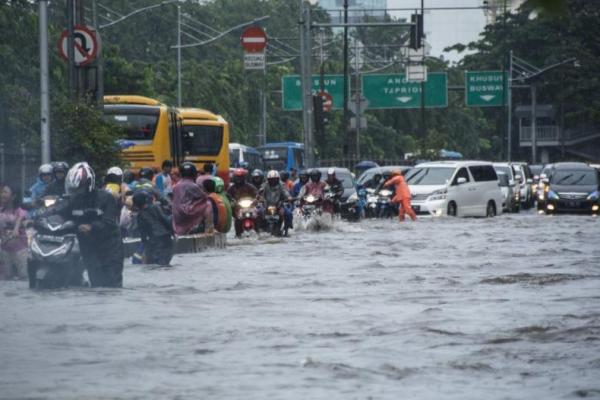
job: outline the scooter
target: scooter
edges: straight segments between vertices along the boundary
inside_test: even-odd
[[[30,256],[28,264],[29,285],[31,289],[50,289],[77,286],[89,286],[83,277],[84,266],[81,257],[78,240],[75,233],[76,227],[73,221],[68,221],[57,215],[46,218],[40,218],[33,224],[36,232],[33,236],[30,246]]]
[[[391,218],[394,214],[394,208],[391,202],[391,200],[393,193],[390,189],[382,189],[378,192],[377,205],[377,218]]]
[[[256,225],[257,215],[255,207],[255,199],[247,197],[245,198],[241,198],[238,202],[238,209],[237,218],[241,223],[242,228],[244,233],[248,233],[253,230],[257,231],[256,230]]]
[[[270,233],[271,235],[276,236],[281,236],[282,232],[282,220],[279,213],[279,208],[275,205],[270,205],[266,207],[264,219],[265,219],[266,231]]]

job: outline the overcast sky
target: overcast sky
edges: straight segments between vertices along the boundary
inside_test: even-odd
[[[459,55],[455,52],[447,53],[443,53],[444,48],[457,43],[467,43],[478,39],[478,35],[484,28],[486,22],[482,9],[476,10],[436,10],[426,11],[424,18],[425,29],[428,43],[432,46],[431,55],[436,56],[443,54],[445,59],[453,61],[459,60],[464,54]],[[482,0],[425,0],[425,8],[430,7],[476,7],[482,5]],[[387,0],[388,4],[388,8],[420,8],[421,0]],[[396,16],[402,16],[410,19],[410,11],[404,12],[391,13]]]

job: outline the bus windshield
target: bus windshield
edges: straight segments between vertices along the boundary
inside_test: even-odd
[[[219,154],[223,143],[223,127],[219,126],[201,125],[187,125],[183,127],[183,143],[182,143],[184,155],[196,155],[215,156]]]
[[[124,138],[129,140],[146,142],[151,143],[155,135],[160,113],[160,107],[134,107],[105,106],[104,113],[104,120],[123,129],[125,133]]]
[[[288,149],[284,147],[282,148],[267,148],[262,150],[264,162],[266,169],[283,170],[287,168],[288,154]]]

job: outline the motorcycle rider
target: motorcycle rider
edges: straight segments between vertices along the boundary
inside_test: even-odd
[[[193,163],[186,161],[179,168],[181,179],[173,189],[172,213],[173,219],[172,221],[175,234],[182,235],[193,233],[203,224],[205,232],[212,234],[214,230],[212,206],[205,191],[195,183],[197,176],[197,169]]]
[[[173,242],[172,238],[173,230],[170,219],[164,215],[160,208],[154,204],[148,203],[147,198],[143,192],[138,192],[133,195],[133,203],[138,209],[137,221],[140,234],[144,249],[145,261],[149,264],[157,264],[163,266],[170,266],[170,262],[173,254]]]
[[[239,214],[239,207],[237,203],[243,198],[247,198],[256,199],[258,193],[256,187],[250,183],[246,182],[246,178],[248,174],[247,170],[240,168],[234,170],[232,179],[233,183],[227,191],[227,194],[231,200],[232,204],[234,219],[234,226],[237,237],[240,237],[243,231],[242,221],[238,218]]]
[[[280,222],[284,221],[284,235],[288,236],[288,231],[291,227],[292,215],[291,210],[287,213],[284,204],[286,202],[290,202],[291,198],[283,183],[279,180],[281,179],[279,172],[272,170],[267,173],[267,181],[261,188],[259,192],[259,196],[265,203],[267,210],[269,206],[275,206],[280,217]],[[280,227],[277,231],[280,232]]]
[[[334,213],[339,213],[340,207],[340,200],[344,192],[344,188],[342,182],[336,176],[335,168],[329,168],[327,172],[327,177],[325,181],[328,187],[327,189],[333,193],[333,197]]]
[[[49,210],[41,216],[57,213],[67,219],[72,219],[77,226],[77,235],[84,264],[88,272],[91,287],[122,287],[122,276],[124,256],[120,231],[118,224],[120,210],[114,197],[105,190],[97,190],[94,171],[86,162],[78,162],[69,171],[66,178],[66,191],[69,196],[67,200],[60,203],[54,208]]]
[[[309,175],[307,170],[301,170],[301,171],[299,175],[298,181],[296,181],[291,192],[291,193],[294,198],[298,198],[298,197],[303,186],[307,183],[309,179]]]
[[[382,174],[380,173],[375,173],[372,178],[365,182],[363,186],[365,189],[369,188],[371,189],[378,190],[380,186],[383,182],[382,181]]]
[[[290,174],[285,170],[283,170],[279,172],[280,179],[285,189],[289,192],[293,189],[294,184],[295,183],[290,180]]]
[[[259,169],[255,169],[251,174],[251,182],[252,184],[257,190],[262,187],[263,184],[265,179],[265,175],[263,171]]]
[[[127,193],[129,189],[127,185],[123,183],[123,172],[121,168],[116,166],[108,169],[105,179],[105,184],[104,189],[106,190],[114,196],[120,206],[124,203],[125,199],[125,193]]]
[[[46,191],[48,187],[52,182],[54,178],[53,173],[53,168],[51,164],[44,164],[39,167],[38,172],[38,178],[34,184],[30,187],[31,194],[31,198],[32,202],[36,203],[40,200],[46,195]]]
[[[66,175],[69,169],[69,166],[66,162],[60,161],[52,163],[54,178],[53,182],[48,185],[45,195],[51,196],[55,196],[62,197],[65,193],[65,181]]]

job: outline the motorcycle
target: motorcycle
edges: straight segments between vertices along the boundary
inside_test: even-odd
[[[238,208],[237,216],[237,220],[241,222],[242,229],[244,233],[248,233],[253,230],[257,230],[256,224],[257,216],[255,205],[255,199],[246,197],[240,199],[237,204]]]
[[[356,193],[354,193],[348,198],[346,202],[342,203],[340,207],[343,219],[344,217],[349,221],[358,221],[365,216],[365,212],[367,191],[362,187],[358,187]]]
[[[375,189],[371,188],[367,188],[365,198],[365,218],[376,218],[378,215],[378,196]]]
[[[73,221],[65,220],[56,214],[47,218],[40,218],[34,223],[35,233],[32,238],[30,246],[30,256],[28,264],[29,285],[31,289],[49,289],[76,286],[86,286],[83,276],[84,267],[81,257],[78,240],[75,233],[76,227]]]
[[[282,230],[283,222],[279,212],[280,208],[273,204],[266,207],[265,214],[264,218],[267,232],[274,236],[282,236]],[[287,235],[287,228],[286,226],[284,234]]]
[[[391,201],[393,195],[393,191],[386,189],[382,189],[378,192],[377,207],[377,218],[391,218],[394,214],[394,207]]]

